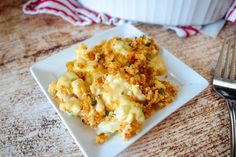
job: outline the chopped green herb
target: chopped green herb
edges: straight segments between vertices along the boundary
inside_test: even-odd
[[[109,111],[106,110],[105,113],[107,117],[109,115]]]
[[[121,95],[124,95],[124,91],[123,92],[122,90]]]
[[[144,106],[142,104],[141,109],[143,112],[144,110]]]
[[[111,61],[112,62],[116,61],[115,60],[114,57]]]
[[[147,47],[150,47],[151,43],[152,42],[149,42],[145,43],[146,48]]]
[[[102,98],[101,94],[100,94],[96,97],[101,98]]]
[[[158,91],[160,94],[164,94],[164,89],[163,88],[159,88]]]
[[[132,43],[129,43],[129,46],[132,47],[133,47]]]
[[[142,35],[141,38],[146,38],[146,35]]]
[[[97,100],[93,98],[90,99],[90,103],[93,107],[94,106],[97,104]]]
[[[128,64],[128,68],[129,67],[133,64]]]

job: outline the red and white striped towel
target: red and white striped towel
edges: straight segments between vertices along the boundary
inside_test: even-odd
[[[72,24],[76,26],[83,26],[90,25],[94,23],[103,23],[109,25],[117,25],[130,22],[130,21],[125,20],[114,17],[112,17],[106,14],[102,13],[98,13],[86,8],[79,4],[80,3],[76,0],[30,0],[25,4],[23,6],[23,12],[27,14],[39,14],[46,13],[56,15],[61,17]],[[204,26],[163,26],[168,29],[174,30],[179,37],[187,37],[191,35],[193,35],[199,32],[203,32],[204,33],[205,32],[200,30],[208,30],[205,33],[212,36],[217,35],[219,31],[220,31],[224,24],[224,22],[219,23],[221,24],[212,24]],[[236,0],[229,10],[226,16],[226,20],[233,21],[236,25]],[[213,31],[209,28],[214,28]],[[209,29],[212,33],[209,33]]]
[[[234,0],[234,3],[233,4],[226,15],[226,20],[233,22],[235,25],[236,23],[236,0]]]

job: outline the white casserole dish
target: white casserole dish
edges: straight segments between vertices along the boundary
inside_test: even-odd
[[[82,5],[90,9],[98,12],[102,12],[112,16],[130,20],[142,22],[155,24],[170,25],[201,25],[211,23],[216,21],[220,19],[224,16],[234,0],[78,0]]]

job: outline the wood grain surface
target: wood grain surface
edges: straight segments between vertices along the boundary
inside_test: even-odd
[[[76,27],[71,25],[59,18],[51,15],[26,15],[22,13],[22,5],[26,0],[2,0],[0,4],[0,101],[0,156],[83,156],[83,155],[58,116],[41,91],[29,71],[30,66],[36,62],[48,57],[73,44],[77,43],[111,27],[103,25],[94,25],[86,27]],[[211,84],[209,87],[196,97],[163,121],[155,127],[131,146],[120,154],[119,157],[142,156],[208,156],[228,156],[230,145],[230,124],[226,106],[224,101],[213,92]],[[211,83],[212,77],[212,70],[214,69],[219,52],[222,40],[227,37],[236,36],[236,26],[228,22],[217,38],[211,38],[199,34],[186,39],[179,39],[173,32],[154,25],[139,24],[135,25],[144,32],[151,36],[162,46],[169,50],[180,59],[203,76]]]

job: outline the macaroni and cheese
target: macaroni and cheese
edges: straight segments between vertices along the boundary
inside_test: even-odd
[[[97,130],[96,143],[103,143],[112,135],[117,132],[125,141],[138,133],[142,125],[147,118],[151,116],[152,112],[162,108],[173,101],[176,95],[176,89],[170,82],[159,80],[158,76],[165,74],[166,69],[163,61],[160,55],[159,48],[155,43],[153,39],[143,36],[135,38],[121,38],[117,37],[104,41],[90,49],[84,44],[80,44],[76,51],[76,58],[66,64],[67,71],[55,81],[50,84],[48,90],[58,105],[61,111],[80,117],[83,123]]]

